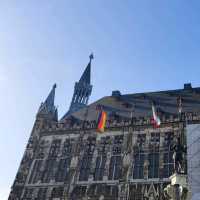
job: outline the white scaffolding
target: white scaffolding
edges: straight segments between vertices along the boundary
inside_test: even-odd
[[[200,200],[200,124],[190,124],[192,125],[187,125],[186,129],[187,137],[187,156],[188,174],[188,179],[189,187],[192,193],[192,200]]]

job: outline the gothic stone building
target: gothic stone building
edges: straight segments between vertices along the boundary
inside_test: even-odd
[[[77,200],[89,199],[96,200],[120,200],[124,199],[133,200],[155,199],[164,200],[163,188],[169,183],[169,178],[173,173],[173,160],[172,156],[173,152],[172,147],[176,137],[180,136],[183,145],[185,141],[185,131],[187,124],[199,123],[200,119],[200,88],[192,88],[191,84],[185,84],[183,89],[145,93],[129,94],[123,95],[118,91],[114,91],[111,96],[107,96],[87,106],[92,89],[90,81],[91,59],[80,80],[75,84],[74,93],[69,111],[64,115],[62,119],[58,120],[56,107],[54,106],[55,84],[44,103],[42,103],[37,113],[35,122],[18,171],[9,196],[9,200],[46,200],[66,200],[64,199]],[[105,133],[98,133],[96,128],[99,111],[97,108],[100,104],[107,113]],[[156,108],[161,120],[161,126],[158,128],[154,128],[151,123],[152,113],[151,101],[156,102]],[[178,114],[178,110],[177,99],[181,97],[182,101],[182,112]]]

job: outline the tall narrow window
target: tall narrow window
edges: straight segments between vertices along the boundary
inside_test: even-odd
[[[114,156],[115,155],[121,154],[122,150],[123,136],[124,135],[118,135],[114,137],[114,141],[112,151]]]
[[[71,139],[66,139],[63,146],[62,151],[62,155],[63,157],[68,156],[68,157],[71,156],[72,150],[72,141],[69,140]]]
[[[144,177],[144,166],[145,154],[143,150],[141,149],[140,151],[134,154],[134,162],[133,175],[133,179],[143,179]]]
[[[87,186],[75,186],[71,194],[71,198],[70,199],[76,200],[77,199],[81,199],[85,196],[86,192]]]
[[[87,181],[89,177],[90,173],[91,166],[92,160],[93,155],[96,143],[96,138],[94,137],[88,137],[88,138],[85,145],[84,154],[83,158],[81,162],[80,172],[79,177],[79,181]]]
[[[46,200],[47,188],[40,188],[37,195],[37,200]]]
[[[45,168],[43,175],[42,180],[43,183],[47,183],[51,181],[49,180],[54,180],[55,176],[55,171],[56,171],[55,169],[57,165],[57,163],[56,159],[49,159],[46,161]]]
[[[54,139],[51,145],[51,147],[49,153],[49,157],[57,157],[58,153],[59,153],[61,144],[61,140],[60,139],[56,139],[55,141]]]
[[[172,148],[173,144],[173,134],[172,132],[169,132],[165,133],[163,148],[164,146],[164,153],[163,158],[164,156],[163,162],[164,166],[163,177],[166,178],[168,178],[171,174],[172,176],[173,170],[173,152]]]
[[[105,198],[106,199],[118,199],[118,187],[116,186],[106,185],[104,189],[105,196],[104,194]]]
[[[105,136],[107,137],[102,137],[100,143],[100,145],[98,147],[98,155],[106,155],[107,152],[109,147],[110,147],[110,140],[111,142],[110,136]]]
[[[41,159],[43,159],[45,156],[45,151],[47,147],[44,140],[41,140],[41,143],[40,141],[39,145],[37,149],[37,153],[36,158]]]
[[[109,170],[109,174],[108,179],[111,180],[116,180],[121,178],[122,174],[122,155],[121,157],[122,149],[123,139],[123,135],[118,135],[114,137],[113,145],[112,150],[112,154],[113,156],[111,157]]]
[[[138,186],[131,185],[133,186],[130,186],[129,194],[130,200],[139,200],[143,199],[144,193],[142,190],[142,185],[136,185]]]
[[[159,176],[159,151],[152,151],[154,152],[150,152],[148,158],[149,156],[149,178],[158,178]]]
[[[94,180],[103,180],[103,176],[105,168],[106,158],[106,156],[98,156],[96,160],[96,165],[95,169]]]
[[[37,183],[40,179],[41,181],[42,175],[42,169],[41,171],[43,160],[35,160],[31,175],[29,181],[29,183]]]
[[[27,188],[26,187],[25,192],[23,196],[24,198],[22,199],[31,200],[33,196],[33,190],[34,192],[33,188]]]
[[[95,197],[97,197],[98,184],[92,184],[88,189],[87,193],[88,195],[91,199],[95,199]]]
[[[148,154],[149,166],[148,170],[149,172],[149,178],[158,178],[159,176],[159,150],[160,134],[158,133],[151,133],[151,137],[149,147],[149,156]]]
[[[144,177],[144,168],[145,154],[144,147],[146,140],[146,135],[144,134],[138,134],[137,137],[137,143],[136,148],[134,153],[133,166],[133,179],[143,179]]]
[[[89,177],[90,171],[91,166],[92,158],[91,156],[86,156],[82,159],[80,173],[79,177],[79,181],[87,181]]]
[[[55,177],[56,182],[62,182],[66,181],[69,170],[70,164],[70,158],[66,158],[64,159],[60,159],[58,166],[58,169],[56,175],[56,179]]]
[[[109,170],[109,175],[108,179],[111,180],[116,180],[121,178],[122,170],[122,160],[121,156],[112,156],[111,158]]]
[[[63,187],[56,187],[54,188],[53,189],[51,195],[51,196],[54,200],[55,197],[55,199],[59,198],[59,199],[63,197],[63,193],[64,189]]]

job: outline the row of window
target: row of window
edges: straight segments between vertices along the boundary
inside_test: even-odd
[[[48,157],[51,158],[57,157],[60,152],[61,142],[60,138],[55,140],[54,139],[51,145],[50,149],[48,153]],[[63,145],[62,151],[61,154],[63,156],[69,156],[72,152],[72,147],[73,141],[68,139],[66,139]],[[44,158],[46,151],[48,148],[47,144],[46,146],[44,139],[42,142],[41,140],[37,153],[37,157],[38,159],[43,158]]]
[[[39,188],[39,191],[38,189],[37,194],[34,194],[34,192],[35,192],[33,188],[26,188],[23,197],[23,199],[29,200],[28,199],[46,200],[47,194],[47,189],[49,188]],[[53,188],[53,191],[52,189],[50,197],[53,198],[59,198],[63,197],[64,188],[62,187],[55,187],[57,188]]]
[[[57,182],[62,182],[66,181],[69,173],[69,169],[71,160],[71,158],[67,158],[63,159],[60,159],[58,163],[56,160],[57,159],[50,159],[46,160],[46,163],[44,163],[44,160],[37,160],[35,161],[31,175],[29,179],[29,183],[36,183],[39,181],[41,181],[43,183],[48,183],[51,181],[49,180],[54,180]]]
[[[101,138],[101,140],[99,146],[97,147],[99,155],[100,154],[105,154],[111,144],[113,154],[120,154],[122,150],[121,147],[123,143],[124,136],[122,135],[118,135],[113,138],[112,140],[109,136]],[[60,151],[62,140],[60,139],[54,139],[52,143],[50,149],[48,153],[48,157],[57,157],[60,152],[62,156],[68,156],[72,153],[72,149],[74,142],[74,140],[70,139],[66,139],[63,145],[61,153]],[[43,158],[45,155],[45,151],[48,147],[49,146],[45,146],[45,141],[41,141],[38,150],[37,158]],[[169,132],[167,132],[166,134],[165,132],[164,143],[164,147],[166,146],[167,147],[172,144],[173,140],[173,133]],[[149,143],[151,145],[159,144],[160,140],[160,134],[158,133],[151,133],[151,137]],[[140,147],[145,144],[146,138],[146,134],[138,134],[137,137],[137,143]],[[86,147],[89,146],[94,148],[96,144],[96,138],[94,137],[88,137],[86,144]],[[92,151],[92,148],[87,151]]]
[[[100,199],[98,198],[103,194],[106,199],[117,199],[118,195],[118,186],[114,185],[94,184],[92,184],[88,189],[87,186],[82,186],[82,185],[74,187],[70,195],[70,199],[74,199],[75,200],[81,198],[85,196],[96,199]],[[152,197],[152,199],[157,199],[159,194],[160,194],[162,189],[159,184],[155,184],[152,189],[152,185],[146,185],[145,188],[145,193],[142,185],[130,185],[129,187],[129,191],[128,196],[130,200],[138,200],[145,199],[148,197]],[[48,188],[44,187],[46,188],[33,189],[35,188],[26,188],[22,199],[30,200],[35,199],[40,200],[46,200],[48,195],[51,199],[58,198],[62,198],[65,196],[64,193],[64,187],[56,187],[52,189],[50,194],[47,194],[48,190]]]
[[[88,191],[86,186],[76,186],[73,190],[71,194],[71,198],[74,199],[81,198],[86,195],[90,197],[99,196],[103,194],[107,197],[115,197],[115,199],[118,195],[118,187],[116,186],[103,185],[97,184],[96,184],[89,186]],[[37,189],[39,190],[32,188],[26,188],[22,199],[30,200],[32,199],[43,200],[47,199],[47,196],[48,188],[46,187],[42,188]],[[62,198],[64,195],[64,187],[56,187],[52,189],[50,196],[50,198]]]
[[[134,155],[133,161],[133,179],[144,179],[144,170],[145,161],[148,160],[148,175],[145,176],[149,178],[168,177],[172,174],[173,165],[172,154],[171,146],[173,141],[173,133],[166,133],[164,140],[164,167],[161,174],[159,167],[159,148],[155,144],[149,152],[145,152],[143,149],[146,138],[146,134],[138,134],[137,141],[139,148]],[[35,183],[39,181],[39,180],[43,183],[47,183],[51,180],[55,180],[57,182],[63,182],[68,180],[71,158],[72,144],[68,138],[64,143],[64,147],[63,150],[65,154],[65,158],[61,159],[57,162],[56,157],[60,149],[61,141],[57,139],[52,142],[49,153],[49,159],[46,160],[45,164],[43,160],[36,160],[28,183]],[[107,160],[106,150],[110,145],[111,138],[108,136],[101,139],[100,145],[100,149],[98,146],[98,156],[95,162],[95,168],[93,171],[92,165],[93,165],[92,161],[93,155],[95,149],[96,141],[96,137],[88,137],[83,149],[84,155],[80,163],[79,180],[82,181],[87,181],[90,175],[92,175],[94,180],[102,180],[105,172],[106,159]],[[109,168],[108,180],[116,180],[121,178],[122,174],[122,159],[121,155],[123,146],[123,135],[116,135],[112,143],[112,155]],[[158,133],[152,133],[150,143],[158,143],[160,137]]]
[[[145,157],[149,158],[148,159],[148,173],[147,177],[150,178],[166,178],[170,176],[173,172],[173,162],[172,157],[173,153],[171,152],[166,152],[164,153],[164,157],[163,170],[160,170],[159,161],[159,152],[154,152],[149,154],[141,153],[135,154],[134,156],[133,175],[133,179],[144,179],[145,177],[144,173]],[[120,156],[112,156],[110,161],[108,179],[111,180],[118,180],[123,177],[122,176],[122,157]],[[103,178],[105,171],[106,157],[104,156],[100,156],[96,158],[96,163],[95,170],[93,175],[95,181],[99,180],[103,180]],[[91,172],[91,163],[92,157],[88,157],[83,159],[82,164],[80,171],[79,181],[87,181]]]
[[[172,160],[173,152],[169,151],[164,152],[163,157],[164,155],[163,171],[160,170],[159,161],[159,152],[154,152],[146,153],[143,151],[134,154],[133,173],[133,179],[141,179],[145,178],[144,172],[145,158],[148,162],[148,173],[147,177],[150,178],[169,177],[173,172],[173,158]],[[71,158],[60,159],[58,162],[56,159],[48,159],[45,164],[43,160],[36,160],[28,183],[36,183],[40,181],[43,183],[48,183],[52,180],[55,180],[57,182],[64,182],[68,180],[70,173],[70,166]],[[79,177],[79,181],[88,181],[89,176],[91,175],[93,176],[93,180],[98,181],[102,180],[105,173],[106,163],[107,158],[105,155],[96,157],[96,159],[94,171],[92,173],[92,156],[85,155],[82,160],[81,163]],[[116,155],[118,156],[112,156],[110,161],[108,175],[108,180],[119,180],[122,176],[122,156]]]

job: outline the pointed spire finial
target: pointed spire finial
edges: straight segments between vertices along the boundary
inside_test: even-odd
[[[54,89],[57,87],[56,82],[53,86],[53,90]]]
[[[81,77],[79,81],[79,83],[83,82],[89,84],[90,84],[91,69],[91,60],[94,59],[93,53],[91,53],[89,57],[90,60],[88,64]]]
[[[91,64],[91,60],[94,59],[94,56],[92,52],[89,57],[90,58],[90,62]]]

